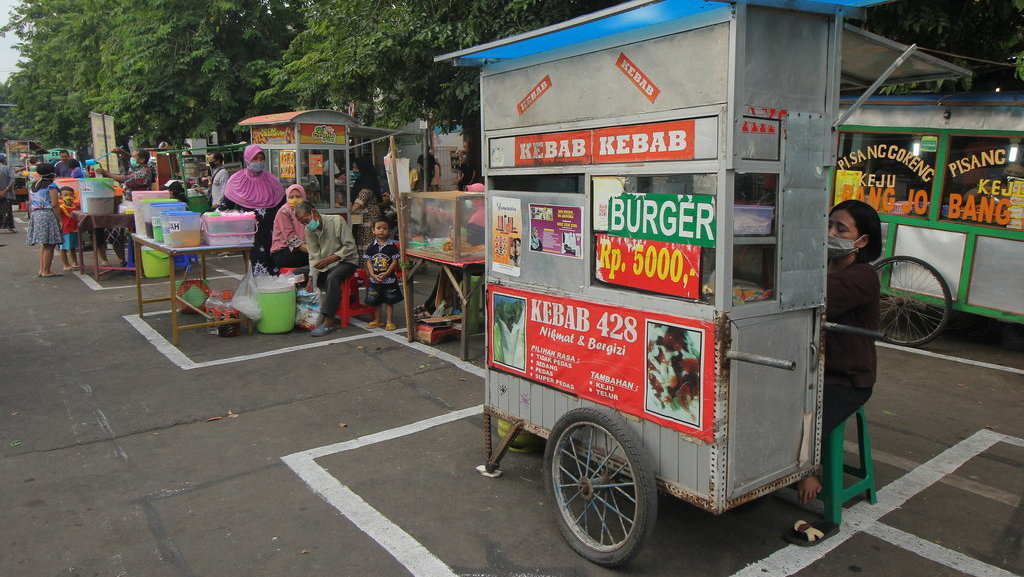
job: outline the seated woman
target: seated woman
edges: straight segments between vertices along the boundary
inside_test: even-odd
[[[306,199],[306,192],[301,185],[295,184],[288,187],[286,191],[286,204],[279,209],[274,220],[271,250],[271,256],[276,266],[282,268],[299,268],[308,265],[308,246],[306,242],[306,229],[298,220],[295,214],[295,208]]]

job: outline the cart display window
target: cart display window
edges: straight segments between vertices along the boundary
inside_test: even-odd
[[[1019,138],[979,136],[950,136],[948,159],[944,168],[941,216],[942,220],[1017,230],[1024,228],[1024,167],[1022,163]]]
[[[714,262],[717,174],[675,174],[656,176],[597,176],[592,179],[592,228],[594,235],[595,282],[628,289],[667,295],[698,301],[710,302],[701,289],[702,271]]]
[[[733,215],[734,248],[733,261],[733,290],[732,301],[734,305],[775,299],[776,245],[776,219],[779,175],[771,173],[744,173],[735,175],[734,188],[735,192]]]
[[[862,200],[872,205],[880,214],[924,218],[928,217],[930,202],[930,191],[935,180],[936,170],[935,166],[938,138],[937,134],[843,132],[840,136],[838,155],[835,172],[833,205],[848,199]]]
[[[491,189],[498,190],[529,192],[583,193],[583,176],[579,174],[537,174],[535,175],[504,175],[491,177]]]

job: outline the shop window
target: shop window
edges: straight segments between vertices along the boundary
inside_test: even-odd
[[[633,290],[667,295],[697,301],[709,302],[714,293],[702,290],[713,268],[717,229],[715,209],[716,205],[717,174],[676,174],[659,176],[600,176],[592,178],[592,208],[591,221],[594,238],[595,282]]]
[[[931,134],[842,132],[840,136],[838,156],[835,172],[833,205],[848,199],[862,200],[872,205],[880,214],[924,218],[928,217],[931,192],[936,173],[935,163],[939,136]]]
[[[514,175],[494,176],[490,178],[490,189],[495,190],[530,192],[583,193],[583,176],[578,174],[538,174],[536,175]]]
[[[1024,228],[1024,171],[1020,150],[1021,138],[974,136],[951,136],[948,159],[944,171],[941,214],[942,220],[1017,230]]]

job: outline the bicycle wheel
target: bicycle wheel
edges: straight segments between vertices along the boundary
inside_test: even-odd
[[[644,459],[640,442],[636,439],[620,416],[611,412],[589,408],[580,408],[568,412],[559,419],[552,430],[545,452],[545,485],[554,502],[556,522],[563,536],[572,548],[583,557],[597,564],[610,567],[622,565],[635,556],[653,529],[657,514],[656,482],[651,468]]]
[[[881,282],[881,308],[880,329],[888,343],[910,346],[922,346],[937,337],[947,325],[952,313],[952,300],[949,286],[935,268],[920,259],[907,256],[894,256],[879,261],[875,266]]]

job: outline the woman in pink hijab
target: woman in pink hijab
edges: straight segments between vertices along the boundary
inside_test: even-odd
[[[309,262],[308,250],[306,242],[306,228],[297,219],[294,210],[297,205],[306,199],[306,193],[302,185],[294,184],[286,189],[286,204],[279,209],[274,221],[271,255],[274,263],[281,268],[299,268],[308,266]]]
[[[271,256],[273,226],[277,212],[284,202],[285,196],[282,184],[277,177],[265,170],[267,156],[259,145],[250,145],[245,148],[243,156],[247,167],[231,175],[225,187],[223,200],[220,206],[220,210],[241,210],[256,213],[257,229],[252,256],[252,264],[254,272],[264,272],[276,276],[278,269]]]

